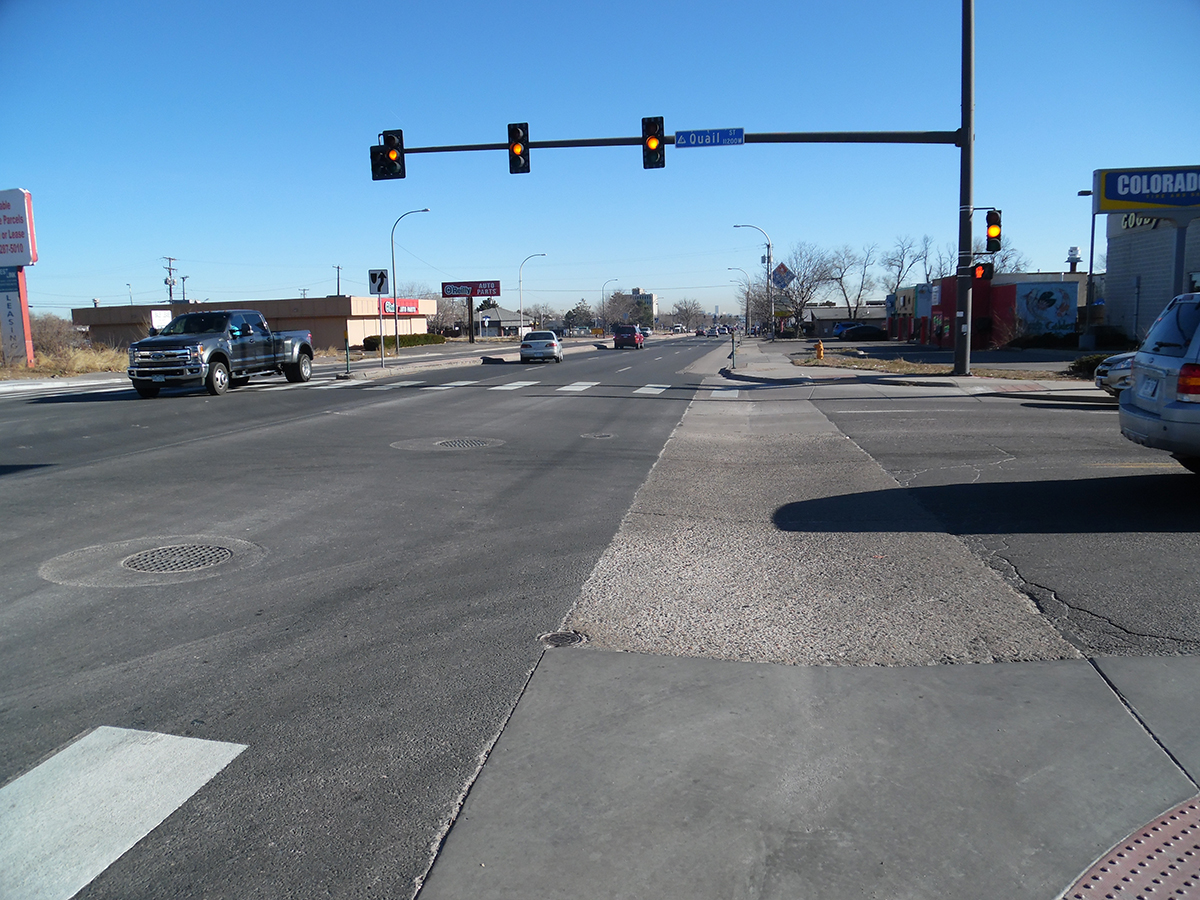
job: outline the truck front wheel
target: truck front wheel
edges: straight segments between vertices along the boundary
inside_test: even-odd
[[[312,370],[312,358],[306,353],[301,352],[299,355],[297,364],[285,366],[285,377],[289,382],[298,383],[308,382],[311,378]]]
[[[228,367],[223,363],[218,361],[210,364],[209,371],[206,380],[206,388],[209,394],[216,396],[224,394],[229,388],[230,377]]]

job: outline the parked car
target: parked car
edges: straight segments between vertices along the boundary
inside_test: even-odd
[[[1130,383],[1132,364],[1135,352],[1129,352],[1108,357],[1098,364],[1094,372],[1095,385],[1115,397],[1119,397],[1121,392],[1129,387]]]
[[[561,342],[555,333],[551,331],[531,331],[525,335],[520,346],[520,361],[524,363],[536,360],[552,360],[558,363],[563,362],[563,350]]]
[[[1200,292],[1176,296],[1155,321],[1133,358],[1130,387],[1120,393],[1119,420],[1122,434],[1136,443],[1168,452],[1190,471],[1200,473],[1200,327]]]
[[[889,339],[887,331],[877,326],[865,324],[857,324],[853,327],[844,329],[838,336],[838,340],[849,341],[885,341]]]
[[[626,347],[630,347],[636,349],[643,349],[645,337],[641,331],[637,326],[629,325],[616,325],[614,328],[614,349],[621,349]]]
[[[849,328],[857,327],[858,325],[863,324],[860,321],[854,320],[852,321],[844,321],[836,323],[833,327],[831,333],[833,337],[840,338],[842,332]]]

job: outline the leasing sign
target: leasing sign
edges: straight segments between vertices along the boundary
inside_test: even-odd
[[[1189,218],[1200,213],[1200,166],[1186,166],[1108,170],[1095,170],[1093,178],[1093,214],[1154,210],[1190,213]]]
[[[29,192],[21,189],[0,191],[0,267],[15,267],[32,265],[37,262],[36,242],[34,229],[31,196]]]

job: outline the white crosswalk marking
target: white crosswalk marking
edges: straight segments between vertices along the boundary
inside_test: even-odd
[[[336,383],[332,381],[311,381],[307,383],[285,383],[281,384],[267,383],[256,385],[252,382],[248,387],[254,388],[256,392],[267,392],[274,391],[291,390],[299,388],[318,388]]]
[[[402,381],[393,383],[380,385],[376,385],[363,389],[366,390],[383,391],[397,388],[410,387],[423,384],[423,381]]]
[[[479,383],[476,381],[458,381],[440,385],[428,386],[421,388],[421,390],[432,391],[449,390],[458,387],[470,386]]]
[[[102,726],[0,789],[0,897],[68,900],[168,817],[245,749],[243,745]]]
[[[355,381],[351,379],[336,381],[315,385],[314,389],[323,390],[342,388],[355,385]],[[293,387],[293,385],[281,386],[281,388],[286,387]],[[308,386],[313,387],[311,381]],[[301,386],[297,384],[296,387]]]
[[[711,399],[737,399],[739,396],[739,390],[735,389],[714,389],[711,393]]]
[[[580,392],[585,391],[592,387],[597,386],[600,382],[575,382],[575,383],[558,388],[557,390],[561,392]]]
[[[488,389],[495,391],[511,391],[539,384],[541,382],[535,381],[517,381],[502,385],[494,386]]]
[[[664,385],[650,384],[637,389],[632,393],[637,394],[643,394],[656,395],[661,393],[670,388],[670,385]]]

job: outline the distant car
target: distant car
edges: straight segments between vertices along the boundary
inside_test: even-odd
[[[652,329],[646,326],[639,326],[639,329],[643,335],[643,337],[647,339],[652,336],[653,332]]]
[[[697,330],[696,328],[695,336],[705,336],[705,330],[702,328],[698,328]]]
[[[838,336],[838,340],[849,341],[885,341],[889,339],[888,333],[885,329],[872,325],[858,324],[853,327],[844,329]]]
[[[535,360],[552,360],[558,363],[563,362],[563,350],[561,342],[555,333],[551,331],[531,331],[524,336],[520,348],[520,362],[525,363]]]
[[[683,333],[684,329],[682,324],[675,324],[672,328],[672,333]]]
[[[629,325],[618,325],[614,327],[614,349],[621,349],[626,347],[630,347],[636,349],[643,349],[645,337],[637,326]]]
[[[706,333],[705,331],[706,336],[717,336],[718,332],[715,326],[707,329]]]
[[[834,338],[839,338],[844,330],[855,327],[864,323],[854,320],[856,321],[844,321],[836,323],[833,327],[831,333]]]
[[[1132,363],[1136,352],[1129,352],[1108,357],[1098,364],[1094,373],[1095,385],[1115,397],[1119,397],[1122,391],[1129,387],[1132,373]]]
[[[1200,292],[1176,296],[1155,321],[1133,358],[1130,387],[1120,392],[1119,422],[1122,434],[1131,441],[1148,447],[1167,451],[1187,469],[1200,475]]]
[[[723,325],[718,327],[717,331],[718,335],[725,335],[729,333],[728,327]]]

